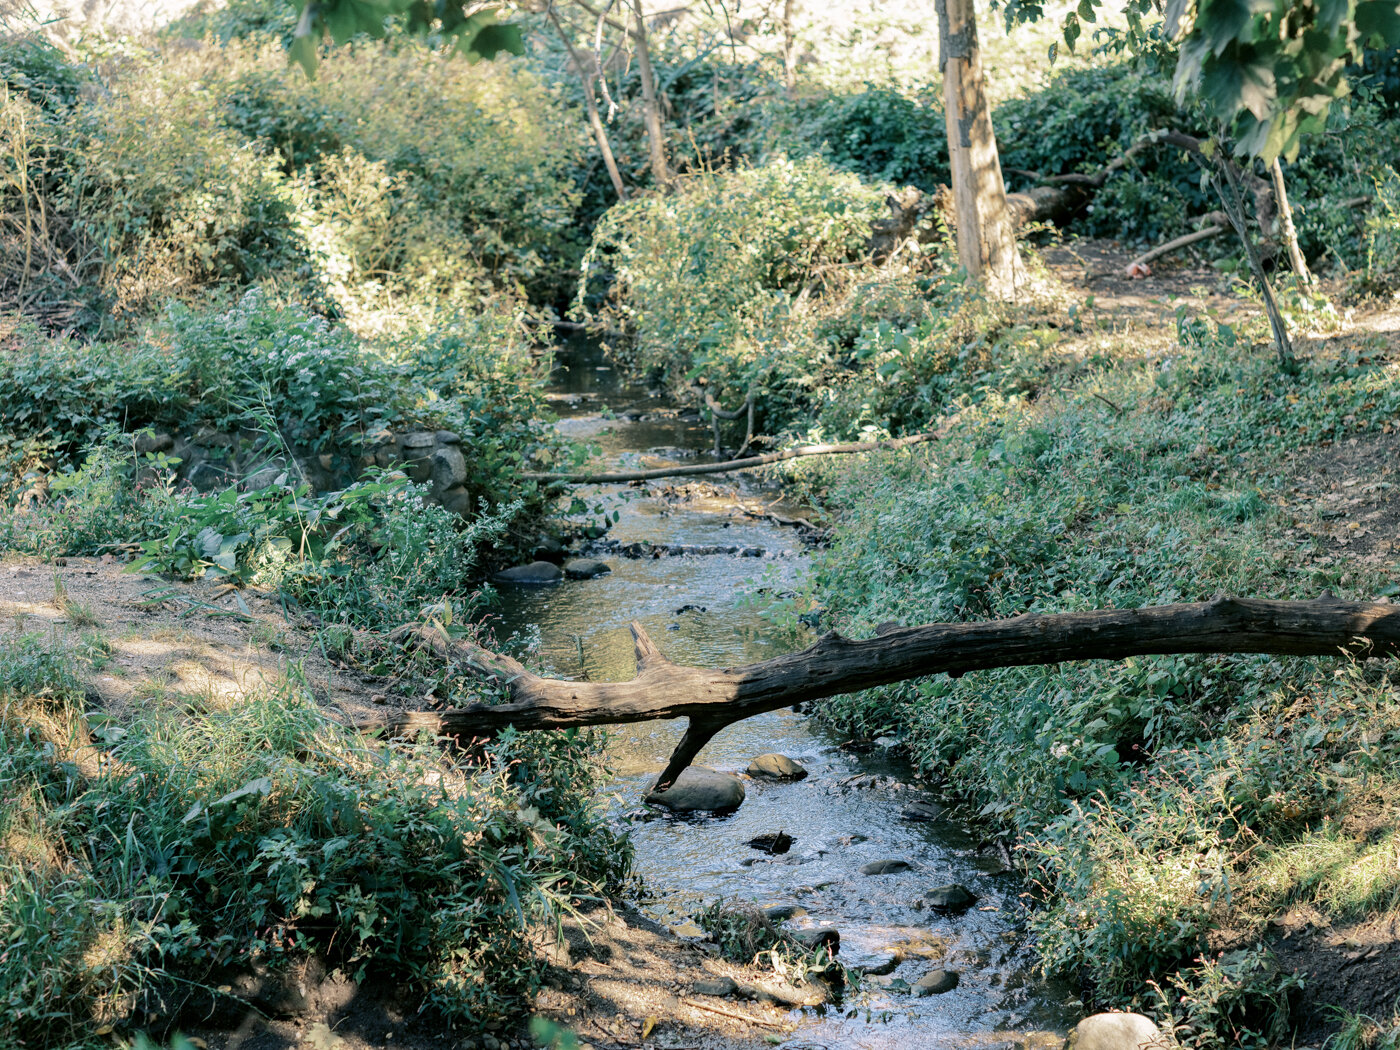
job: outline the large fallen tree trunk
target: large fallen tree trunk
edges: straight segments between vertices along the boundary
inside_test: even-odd
[[[452,639],[435,626],[418,628],[415,637],[446,661],[505,687],[510,702],[497,705],[477,704],[441,712],[410,712],[360,723],[362,730],[384,729],[396,735],[426,731],[462,737],[490,736],[510,726],[523,731],[612,724],[654,719],[688,718],[688,728],[656,784],[659,790],[669,785],[721,728],[747,717],[806,701],[939,673],[955,675],[990,668],[1173,653],[1384,656],[1400,654],[1400,607],[1389,604],[1338,601],[1328,593],[1313,601],[1281,601],[1219,597],[1203,603],[1047,615],[1031,613],[1000,621],[887,628],[868,639],[854,640],[829,632],[806,650],[738,668],[714,670],[677,665],[666,660],[639,624],[632,623],[637,659],[637,676],[628,682],[578,682],[537,676],[515,660],[462,640]]]

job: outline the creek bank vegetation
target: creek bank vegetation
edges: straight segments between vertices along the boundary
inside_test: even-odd
[[[526,734],[494,685],[401,642],[405,623],[468,665],[495,643],[475,633],[495,569],[538,553],[563,561],[558,478],[590,473],[548,424],[544,332],[565,316],[604,335],[620,363],[702,414],[720,447],[751,450],[821,508],[834,530],[808,594],[773,610],[797,641],[814,621],[863,641],[825,644],[856,659],[922,638],[1006,631],[1099,610],[1194,604],[1221,593],[1388,618],[1396,571],[1384,488],[1353,530],[1288,502],[1299,447],[1321,457],[1372,447],[1399,418],[1393,327],[1346,327],[1337,308],[1400,288],[1395,54],[1367,54],[1347,72],[1356,89],[1286,164],[1299,252],[1323,286],[1276,276],[1280,316],[1300,343],[1296,376],[1268,361],[1243,261],[1224,237],[1202,242],[1211,301],[1157,275],[1127,290],[1187,296],[1131,323],[1046,278],[1016,302],[989,301],[961,266],[942,211],[914,203],[952,178],[929,19],[871,15],[872,51],[812,13],[794,25],[753,11],[736,26],[706,15],[624,21],[617,49],[599,49],[583,4],[525,17],[519,57],[446,63],[395,22],[318,53],[316,81],[285,65],[298,20],[290,6],[242,0],[140,39],[81,39],[59,47],[24,27],[0,40],[0,442],[5,548],[45,559],[109,556],[216,592],[165,586],[142,599],[244,624],[261,601],[310,627],[322,660],[375,683],[362,713],[435,731],[456,716],[493,720],[494,738],[453,753],[424,741],[384,743],[329,718],[294,672],[235,708],[153,681],[122,707],[88,689],[115,661],[98,612],[54,589],[70,635],[31,631],[29,595],[0,636],[1,923],[0,1032],[31,1047],[100,1046],[163,1030],[233,970],[320,960],[366,982],[400,983],[448,1027],[502,1030],[528,1012],[548,969],[533,938],[591,898],[625,893],[630,847],[598,809],[600,734],[576,728]],[[853,676],[818,711],[853,737],[896,736],[928,779],[966,802],[1040,887],[1032,920],[1046,971],[1081,979],[1086,1004],[1140,1007],[1196,1046],[1261,1046],[1289,1031],[1322,1032],[1320,997],[1304,1013],[1270,921],[1305,911],[1343,933],[1393,909],[1394,666],[1265,647],[1261,656],[1154,655],[1029,667],[902,664],[911,682]],[[1167,135],[1209,140],[1219,129],[1150,62],[1088,56],[999,85],[995,70],[1030,64],[1013,36],[982,49],[1010,191],[1093,180],[1095,192],[1059,215],[1062,232],[1120,239],[1136,251],[1179,237],[1219,208],[1196,158]],[[785,953],[715,912],[712,933],[740,954]],[[1356,1033],[1392,1007],[1333,988]],[[812,444],[880,446],[837,465],[783,451]],[[512,691],[544,683],[518,649],[500,657]],[[643,641],[646,675],[694,684]],[[1051,230],[1027,229],[1020,247],[1031,275]],[[690,758],[715,728],[695,712]],[[1349,492],[1384,483],[1372,461]],[[433,441],[416,457],[387,434]],[[1339,644],[1370,630],[1345,620]],[[1241,160],[1248,183],[1272,173]]]

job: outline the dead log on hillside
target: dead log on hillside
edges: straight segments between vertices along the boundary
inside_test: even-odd
[[[1400,607],[1389,604],[1339,601],[1326,593],[1313,601],[1281,601],[1219,597],[1208,602],[1048,615],[1027,614],[999,621],[889,628],[868,639],[852,640],[830,632],[803,651],[737,668],[715,670],[677,665],[666,659],[637,622],[632,624],[637,660],[637,676],[628,682],[580,682],[536,676],[514,659],[450,637],[435,627],[419,627],[414,636],[446,662],[503,686],[511,699],[500,705],[475,704],[442,712],[409,712],[362,722],[359,728],[399,735],[424,731],[463,737],[490,736],[510,726],[522,731],[614,724],[653,719],[688,718],[688,727],[656,785],[667,787],[720,729],[744,718],[802,702],[940,673],[954,675],[992,668],[1171,653],[1386,656],[1400,655]]]

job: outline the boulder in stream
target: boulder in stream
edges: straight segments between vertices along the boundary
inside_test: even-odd
[[[957,914],[965,911],[977,902],[978,896],[959,884],[941,886],[927,892],[925,899],[929,907],[936,911],[951,914]]]
[[[590,579],[612,572],[611,567],[605,562],[597,559],[585,558],[572,558],[564,562],[563,568],[565,575],[574,580]]]
[[[944,808],[936,803],[921,801],[912,801],[902,808],[900,814],[901,818],[907,821],[919,823],[926,823],[935,821],[943,814]]]
[[[906,860],[898,859],[883,859],[870,862],[862,866],[860,870],[863,875],[881,875],[902,873],[912,869],[912,864]]]
[[[958,971],[936,969],[927,974],[914,984],[911,989],[912,993],[917,997],[922,997],[949,992],[958,986],[960,977]]]
[[[515,566],[495,573],[494,581],[513,584],[536,585],[553,584],[561,580],[564,574],[560,567],[548,561],[536,561],[528,564]]]
[[[784,832],[780,831],[775,833],[766,833],[749,840],[747,844],[752,848],[774,855],[785,854],[789,851],[794,841],[792,837]]]
[[[1159,1030],[1153,1021],[1144,1015],[1133,1013],[1099,1013],[1083,1019],[1069,1037],[1067,1047],[1071,1050],[1164,1050],[1176,1045]]]
[[[764,909],[764,915],[771,922],[783,922],[795,917],[804,916],[808,914],[806,909],[800,905],[794,904],[782,904],[768,907]]]
[[[700,766],[687,766],[670,787],[663,791],[649,793],[643,800],[649,804],[659,805],[676,812],[722,812],[734,810],[744,801],[746,794],[743,784],[737,777]]]
[[[747,768],[747,773],[753,777],[775,780],[799,780],[808,776],[807,770],[800,764],[785,755],[774,753],[767,753],[755,757]]]

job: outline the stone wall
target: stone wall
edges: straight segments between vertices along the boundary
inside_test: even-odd
[[[295,457],[291,464],[283,453],[271,448],[262,431],[221,431],[204,427],[189,436],[147,431],[136,439],[137,453],[162,453],[179,459],[176,475],[199,491],[210,491],[234,485],[245,491],[271,486],[279,476],[293,470],[317,491],[330,491],[348,486],[370,466],[402,469],[413,481],[431,487],[431,499],[455,514],[465,517],[472,511],[472,500],[465,486],[468,472],[460,437],[450,430],[387,432],[374,434],[362,455],[350,456],[338,452]]]

